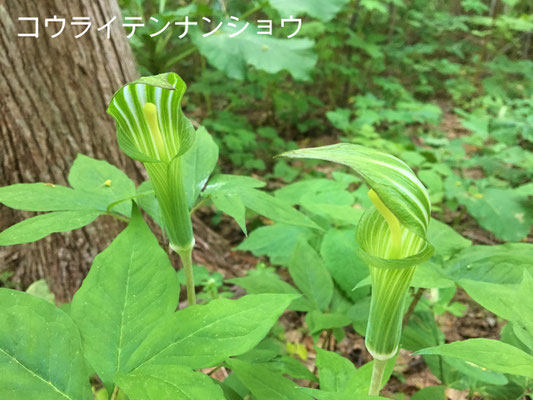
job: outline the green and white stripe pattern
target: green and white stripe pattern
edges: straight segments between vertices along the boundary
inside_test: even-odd
[[[111,101],[107,111],[116,120],[118,141],[123,151],[135,160],[146,162],[169,161],[174,157],[182,155],[192,146],[195,131],[191,123],[184,115],[181,109],[181,101],[186,89],[186,85],[180,77],[173,72],[150,77],[144,77],[126,85],[116,92]],[[163,144],[163,150],[157,145],[157,140],[149,126],[145,117],[144,106],[148,103],[154,104],[157,110],[157,120]]]
[[[413,172],[404,162],[391,155],[358,145],[344,143],[324,147],[294,150],[281,155],[285,157],[319,159],[335,162],[351,167],[363,178],[372,190],[369,194],[374,204],[364,214],[358,224],[356,239],[360,246],[360,256],[369,266],[372,283],[372,296],[370,313],[365,342],[370,353],[379,360],[385,360],[394,356],[398,348],[406,293],[417,265],[429,259],[433,253],[433,248],[426,240],[431,211],[429,197],[426,189]]]
[[[181,156],[192,146],[195,136],[195,131],[190,121],[186,118],[181,109],[181,101],[187,86],[175,72],[154,76],[141,78],[122,87],[113,97],[107,111],[116,121],[118,142],[122,150],[133,159],[143,162],[146,168],[162,211],[164,226],[172,246],[177,250],[191,248],[194,243],[191,222],[184,189],[181,171]]]

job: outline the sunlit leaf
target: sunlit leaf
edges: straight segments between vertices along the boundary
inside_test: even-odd
[[[234,37],[229,36],[243,29],[244,23],[235,23],[236,28],[228,27],[226,23],[216,34],[206,37],[199,35],[193,35],[192,39],[199,50],[215,68],[222,70],[231,78],[243,80],[246,76],[248,65],[269,73],[275,73],[286,70],[297,80],[309,80],[313,69],[317,61],[317,57],[313,50],[314,42],[308,39],[292,38],[277,38],[266,35],[258,35],[256,26],[250,25],[240,34]]]

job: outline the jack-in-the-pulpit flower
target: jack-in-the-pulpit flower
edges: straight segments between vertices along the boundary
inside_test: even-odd
[[[372,298],[365,342],[367,348],[374,358],[374,371],[370,393],[375,396],[379,391],[386,361],[396,355],[400,340],[404,307],[407,291],[417,265],[429,259],[433,253],[433,248],[428,242],[426,238],[430,217],[430,200],[426,189],[413,172],[404,162],[391,155],[361,146],[350,144],[338,144],[329,146],[291,151],[282,155],[287,157],[320,159],[339,163],[351,167],[362,177],[370,188],[369,196],[374,206],[366,210],[358,224],[356,238],[360,248],[359,256],[366,262],[369,267],[372,286]]]
[[[194,243],[194,239],[186,195],[183,184],[181,157],[192,146],[195,136],[195,131],[190,121],[186,118],[181,109],[181,101],[187,86],[175,72],[160,75],[142,78],[126,85],[116,92],[112,99],[107,111],[116,121],[118,142],[122,150],[133,159],[143,162],[152,183],[157,200],[160,206],[164,228],[171,246],[180,256],[187,271],[187,265]],[[189,303],[194,302],[194,289],[189,295]],[[191,291],[190,284],[187,292]]]

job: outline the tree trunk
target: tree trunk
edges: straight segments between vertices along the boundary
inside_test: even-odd
[[[105,111],[112,94],[125,83],[138,77],[135,62],[123,30],[120,10],[115,0],[68,1],[54,0],[0,0],[0,45],[2,56],[0,60],[0,142],[2,147],[0,162],[0,186],[23,182],[51,182],[66,185],[66,175],[78,152],[107,161],[126,171],[134,180],[139,181],[139,170],[119,150],[116,141],[114,123]],[[13,279],[23,287],[35,280],[45,278],[59,301],[68,300],[80,284],[87,271],[94,256],[105,248],[121,227],[116,221],[100,217],[93,225],[65,234],[56,234],[32,244],[0,248],[0,271],[14,271]],[[0,231],[28,216],[28,213],[16,212],[0,205]],[[72,17],[91,17],[92,26],[86,34],[77,39],[73,37],[84,30],[84,26],[71,26]],[[39,17],[39,37],[18,37],[18,33],[30,32],[34,24],[29,21],[19,21],[18,17]],[[49,37],[59,30],[60,24],[51,23],[45,28],[45,18],[65,18],[65,30],[56,38]],[[115,16],[108,40],[105,30],[97,31],[104,24]]]

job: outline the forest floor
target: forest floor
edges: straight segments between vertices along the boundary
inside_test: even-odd
[[[451,342],[473,338],[489,338],[498,339],[500,331],[503,326],[501,320],[474,302],[463,290],[459,289],[451,302],[458,302],[466,306],[466,310],[462,316],[456,316],[448,312],[438,316],[436,321],[445,335],[445,342]],[[230,218],[225,215],[215,227],[211,222],[215,211],[204,208],[199,214],[200,219],[214,230],[211,239],[222,241],[215,247],[232,249],[225,256],[224,265],[206,265],[211,272],[220,272],[226,278],[245,276],[248,270],[253,269],[259,263],[268,260],[255,257],[251,253],[233,250],[245,237],[237,224]],[[433,375],[421,356],[412,356],[407,350],[401,350],[397,358],[395,370],[399,374],[394,374],[382,392],[387,398],[402,392],[407,399],[417,391],[425,387],[438,385],[442,383]],[[370,361],[371,357],[364,346],[364,338],[351,328],[345,328],[345,338],[338,343],[324,332],[319,340],[319,344],[348,358],[358,367]],[[472,217],[461,211],[447,211],[438,217],[476,244],[491,245],[502,243],[495,236],[480,227]],[[308,352],[308,358],[304,362],[310,371],[314,372],[315,356],[312,337],[306,334],[304,313],[286,312],[281,320],[286,332],[286,339],[291,342],[305,344]],[[439,128],[448,134],[450,139],[468,134],[454,113],[446,111],[446,105],[442,104],[444,114]],[[466,391],[447,389],[446,395],[449,400],[478,400]],[[313,138],[313,145],[325,145],[331,143],[331,137]],[[223,368],[212,373],[214,378],[223,379],[228,375]],[[270,189],[282,187],[283,182],[269,182]],[[473,178],[480,172],[476,170],[468,171]],[[290,280],[289,275],[279,271],[283,279]],[[533,235],[525,240],[533,243]],[[241,289],[234,286],[238,296]],[[301,383],[313,386],[310,381]],[[466,148],[467,152],[476,150]],[[331,172],[326,168],[325,173]]]

